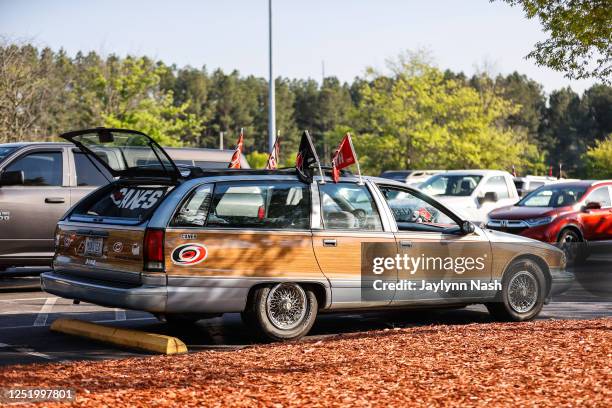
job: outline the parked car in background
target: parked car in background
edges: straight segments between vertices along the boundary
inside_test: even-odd
[[[479,224],[486,222],[488,213],[497,208],[514,204],[520,199],[511,174],[505,171],[495,170],[451,170],[433,176],[419,186],[420,190],[427,194],[434,196],[440,201],[461,214],[466,219]]]
[[[385,171],[381,173],[380,177],[394,180],[402,182],[407,184],[411,186],[416,186],[430,178],[432,176],[439,173],[444,172],[441,170],[391,170],[389,171]]]
[[[604,181],[577,181],[557,183],[541,187],[527,195],[515,205],[497,209],[489,213],[488,228],[520,235],[550,243],[558,243],[563,247],[569,262],[580,262],[588,256],[588,245],[612,241],[612,179]]]
[[[552,184],[565,181],[571,181],[573,180],[559,179],[557,177],[547,176],[536,176],[528,175],[526,176],[518,177],[514,177],[514,183],[517,189],[519,196],[522,197],[528,193],[535,190],[540,187],[544,185]]]
[[[213,170],[206,174],[183,174],[166,154],[145,135],[135,131],[94,129],[62,135],[88,153],[118,179],[82,200],[58,222],[53,271],[41,274],[42,289],[58,296],[106,306],[148,311],[170,322],[187,322],[225,313],[240,312],[246,324],[268,340],[292,340],[307,334],[320,311],[363,310],[418,306],[436,307],[484,303],[496,319],[518,321],[534,319],[551,293],[567,289],[574,276],[565,270],[563,252],[549,245],[525,238],[515,238],[516,246],[504,246],[504,234],[478,228],[432,198],[404,184],[385,179],[342,175],[335,184],[327,171],[324,183],[302,183],[295,169],[274,170]],[[390,260],[417,254],[438,259],[450,259],[449,247],[458,249],[460,272],[455,273],[450,265],[409,270],[387,265],[389,282],[464,282],[471,279],[486,283],[500,282],[493,288],[444,291],[422,290],[418,295],[392,287],[364,300],[363,269],[368,270],[366,258]],[[150,158],[158,158],[157,166],[131,161],[129,168],[114,168],[94,153],[106,145],[128,140],[138,146],[150,145]],[[128,158],[134,152],[122,142],[122,153]],[[474,258],[470,267],[465,257]],[[371,276],[381,282],[375,270]],[[369,251],[361,249],[369,243]]]
[[[9,267],[18,266],[42,266],[51,264],[53,253],[53,233],[58,220],[69,208],[95,189],[112,181],[113,177],[103,166],[89,158],[71,143],[14,143],[0,145],[0,272]],[[170,148],[170,155],[182,165],[200,167],[204,169],[221,167],[229,163],[233,150],[196,149]],[[119,152],[113,148],[97,151],[100,158],[106,162],[120,163],[122,159]],[[248,164],[243,155],[243,167],[248,168]],[[140,164],[145,164],[147,158],[142,156]]]

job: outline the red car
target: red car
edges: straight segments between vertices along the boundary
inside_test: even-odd
[[[588,243],[607,241],[612,241],[612,179],[603,181],[583,181],[565,182],[546,185],[528,194],[513,206],[500,208],[489,213],[488,228],[520,235],[549,243],[559,243],[565,251],[569,263],[583,261],[588,255]]]

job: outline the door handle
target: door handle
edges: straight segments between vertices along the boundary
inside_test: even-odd
[[[401,247],[410,248],[413,246],[412,241],[402,240],[401,239],[400,244]]]
[[[45,198],[45,203],[65,203],[65,199],[61,197],[49,197]]]
[[[335,239],[323,239],[323,246],[326,247],[336,247],[337,245],[337,240]]]

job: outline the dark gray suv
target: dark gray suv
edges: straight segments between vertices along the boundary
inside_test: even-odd
[[[12,266],[45,266],[51,264],[54,248],[54,232],[57,222],[68,209],[93,190],[114,179],[102,165],[96,164],[72,144],[64,143],[14,143],[12,144],[0,144],[0,273]],[[197,167],[204,169],[227,167],[234,150],[226,150],[195,148],[167,148],[168,153],[178,166]],[[110,150],[98,153],[106,163],[112,164],[121,160],[116,151]],[[241,160],[241,168],[250,168],[243,154]]]
[[[82,153],[69,144],[59,143],[16,143],[12,144],[0,144],[0,272],[11,266],[27,266],[50,265],[54,249],[53,237],[57,221],[70,207],[94,189],[109,182],[113,178],[100,166],[96,166]]]

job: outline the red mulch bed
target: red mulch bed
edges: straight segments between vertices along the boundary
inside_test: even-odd
[[[474,324],[457,326],[431,326],[343,335],[315,342],[261,345],[236,351],[208,351],[179,356],[159,356],[111,361],[29,365],[0,368],[0,387],[30,386],[69,387],[77,390],[75,405],[136,407],[175,406],[407,406],[612,406],[612,319],[577,321],[542,321],[527,323]]]

